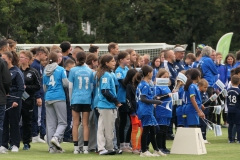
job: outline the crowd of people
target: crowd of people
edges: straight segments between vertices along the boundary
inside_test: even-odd
[[[16,42],[10,39],[0,41],[0,95],[0,153],[6,153],[9,149],[13,152],[18,152],[20,147],[20,140],[23,144],[23,150],[29,150],[31,147],[30,143],[47,143],[49,153],[64,153],[61,142],[73,142],[73,154],[87,154],[91,151],[95,151],[100,155],[107,155],[122,154],[122,152],[128,152],[146,157],[166,156],[170,151],[166,145],[166,139],[174,139],[174,127],[201,127],[204,141],[207,145],[206,131],[209,122],[220,124],[221,115],[215,111],[215,106],[222,106],[223,127],[228,127],[228,133],[229,143],[234,143],[236,138],[240,143],[240,123],[239,119],[240,91],[239,87],[240,81],[240,51],[235,56],[229,53],[223,61],[222,54],[201,43],[196,50],[196,54],[191,53],[185,54],[185,50],[181,45],[176,45],[173,50],[162,50],[158,56],[151,58],[149,54],[140,55],[133,49],[119,51],[118,44],[113,42],[108,45],[109,54],[99,55],[99,46],[90,45],[89,51],[85,52],[79,45],[72,49],[70,42],[64,41],[59,46],[55,45],[48,48],[42,46],[26,50],[22,50],[16,53]],[[222,89],[216,83],[219,79],[225,85]],[[164,79],[167,84],[159,85],[156,81]],[[172,99],[175,94],[179,95],[177,101]],[[154,151],[150,152],[149,147],[150,141]],[[179,78],[184,76],[186,80]]]

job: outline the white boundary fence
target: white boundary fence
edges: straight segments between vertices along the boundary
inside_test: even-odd
[[[119,50],[125,50],[130,48],[136,50],[136,52],[142,55],[145,54],[150,54],[151,58],[152,58],[159,55],[160,51],[164,49],[173,49],[175,45],[171,45],[164,43],[124,43],[119,43],[118,46],[119,46]],[[57,45],[59,46],[61,44],[17,44],[17,52],[21,50],[28,50],[32,48],[42,46],[46,47],[50,47],[53,45]],[[103,54],[108,52],[108,44],[92,44],[99,47],[100,54]],[[90,44],[71,44],[72,48],[73,48],[76,46],[81,46],[86,52],[89,50]],[[185,45],[181,45],[185,48],[187,47],[187,44],[183,44]]]

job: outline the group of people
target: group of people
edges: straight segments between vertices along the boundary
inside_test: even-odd
[[[142,156],[151,157],[165,156],[171,152],[166,145],[166,141],[169,137],[173,139],[173,123],[177,127],[201,127],[205,143],[208,143],[206,139],[206,120],[215,123],[220,123],[220,117],[213,113],[213,106],[227,104],[223,113],[225,127],[229,122],[229,142],[234,142],[233,131],[234,125],[238,134],[237,140],[240,141],[240,129],[238,121],[239,90],[238,86],[240,82],[238,62],[235,66],[235,57],[230,53],[222,65],[221,53],[217,53],[210,47],[202,44],[198,46],[196,56],[192,53],[187,54],[184,61],[185,49],[178,44],[173,50],[162,50],[159,56],[153,58],[151,63],[149,54],[141,56],[133,49],[128,49],[124,51],[119,51],[118,43],[109,43],[108,48],[109,54],[98,56],[99,46],[90,45],[89,53],[84,52],[83,48],[79,46],[72,49],[70,42],[64,41],[59,46],[55,45],[49,48],[39,47],[21,51],[17,54],[15,50],[17,44],[12,40],[1,40],[0,45],[1,56],[0,60],[1,74],[0,92],[1,96],[0,101],[0,153],[6,153],[9,149],[13,152],[18,152],[21,138],[23,143],[23,150],[30,150],[30,142],[47,142],[49,153],[64,153],[60,143],[64,141],[73,141],[73,154],[86,153],[95,149],[100,155],[111,155],[129,152]],[[229,88],[228,95],[217,87],[216,82],[219,78]],[[166,85],[159,85],[156,81],[159,77],[169,81]],[[178,95],[177,103],[173,103],[173,93]],[[178,78],[181,73],[187,80],[183,82]],[[152,154],[149,150],[150,141],[154,150]],[[240,61],[240,53],[237,53],[237,62]],[[214,93],[219,95],[214,99]]]

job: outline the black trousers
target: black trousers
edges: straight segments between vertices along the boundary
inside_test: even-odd
[[[119,135],[120,143],[127,142],[125,143],[130,143],[131,135],[132,126],[130,122],[130,124],[129,128],[127,130],[126,138],[124,137],[124,133],[127,122],[127,118],[128,116],[130,120],[130,116],[129,113],[124,112],[120,112],[119,115],[120,120],[119,127]]]
[[[166,146],[166,139],[168,128],[168,126],[163,125],[159,125],[159,130],[156,135],[156,139],[158,148],[161,149],[167,149]]]
[[[152,145],[154,150],[159,151],[156,141],[155,134],[156,136],[155,126],[143,126],[143,130],[141,140],[141,148],[142,152],[146,152],[147,150],[147,145],[148,147],[147,142],[148,137],[150,134],[150,141]]]
[[[35,105],[35,100],[36,102],[35,98],[28,98],[27,100],[23,101],[22,102],[21,116],[22,118],[22,133],[23,137],[22,135],[23,144],[29,144],[31,142],[32,138],[32,122],[33,112],[33,108]]]
[[[1,145],[8,149],[8,144],[11,139],[11,144],[9,145],[14,145],[18,147],[19,149],[20,143],[20,129],[19,127],[20,115],[22,103],[22,100],[17,101],[18,105],[19,106],[12,108],[9,107],[12,107],[12,103],[15,101],[9,100],[7,102],[6,109],[11,108],[8,110],[5,113],[3,128],[2,143],[3,144]]]
[[[216,120],[215,121],[215,117],[216,119],[215,114],[212,113],[214,109],[215,108],[211,107],[209,109],[209,120],[213,122],[214,124]],[[209,98],[214,94],[214,88],[212,87],[208,87],[207,89],[207,93]],[[215,100],[214,102],[212,102],[211,101],[210,106],[215,106],[216,104]]]

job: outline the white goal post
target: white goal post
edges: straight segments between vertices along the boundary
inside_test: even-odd
[[[149,54],[151,57],[151,59],[156,56],[159,56],[160,51],[164,49],[173,49],[175,45],[171,45],[164,43],[119,43],[118,46],[119,46],[119,50],[133,49],[138,53],[141,55],[145,54]],[[17,44],[17,52],[19,52],[21,50],[28,50],[32,48],[42,46],[46,47],[50,47],[54,45],[58,45],[59,46],[61,44]],[[108,52],[108,44],[92,44],[99,47],[100,55]],[[84,50],[84,51],[88,52],[90,45],[91,44],[71,44],[72,48],[76,47],[74,46],[79,46],[83,48]],[[184,44],[182,45],[186,50],[187,45],[188,44]]]

